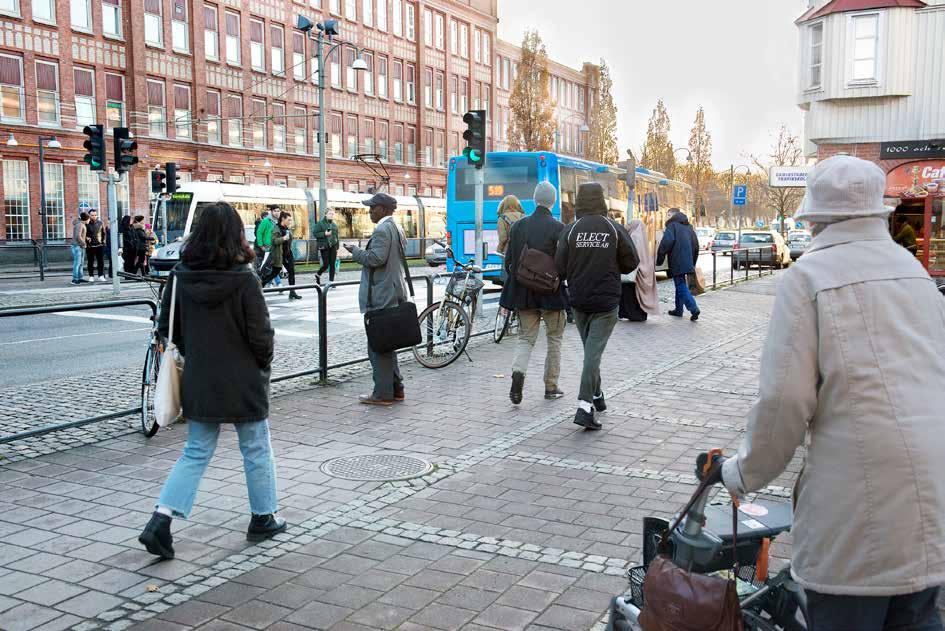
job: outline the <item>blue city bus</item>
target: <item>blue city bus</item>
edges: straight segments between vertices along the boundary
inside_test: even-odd
[[[574,206],[579,185],[590,182],[598,182],[603,186],[608,202],[610,216],[621,224],[627,224],[628,194],[624,170],[590,161],[543,151],[539,152],[488,152],[484,170],[483,215],[484,242],[488,245],[488,256],[484,257],[484,278],[496,281],[501,277],[502,259],[495,251],[498,243],[497,212],[501,200],[508,195],[516,195],[528,216],[535,210],[533,191],[540,181],[549,181],[558,193],[554,207],[550,209],[554,217],[567,224],[574,220]],[[464,157],[452,157],[449,162],[447,189],[447,240],[455,255],[460,261],[472,261],[475,257],[475,167],[469,165]],[[448,270],[453,271],[452,261],[448,261]]]

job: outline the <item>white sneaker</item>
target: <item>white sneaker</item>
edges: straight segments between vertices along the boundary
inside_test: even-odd
[[[94,283],[96,279],[94,276],[94,275],[89,277],[89,281],[87,282]]]
[[[105,282],[106,280],[107,279],[103,276],[100,276],[99,279],[101,282]]]

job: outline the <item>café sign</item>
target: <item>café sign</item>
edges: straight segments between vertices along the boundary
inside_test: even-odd
[[[930,196],[945,196],[945,160],[916,161],[892,169],[887,175],[886,195],[890,197],[898,197],[904,199],[918,199]]]
[[[880,156],[882,160],[908,159],[915,158],[945,158],[945,139],[936,141],[911,141],[889,142],[881,143]]]

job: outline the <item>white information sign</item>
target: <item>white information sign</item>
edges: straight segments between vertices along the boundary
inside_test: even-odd
[[[772,167],[769,171],[769,186],[776,188],[806,188],[807,175],[813,167],[805,166],[799,166],[797,167]]]

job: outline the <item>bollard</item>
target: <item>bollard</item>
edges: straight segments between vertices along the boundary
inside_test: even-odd
[[[328,377],[328,345],[327,322],[327,298],[328,290],[324,290],[320,285],[316,289],[318,300],[318,319],[319,341],[319,366],[320,382],[323,384],[327,383]]]

